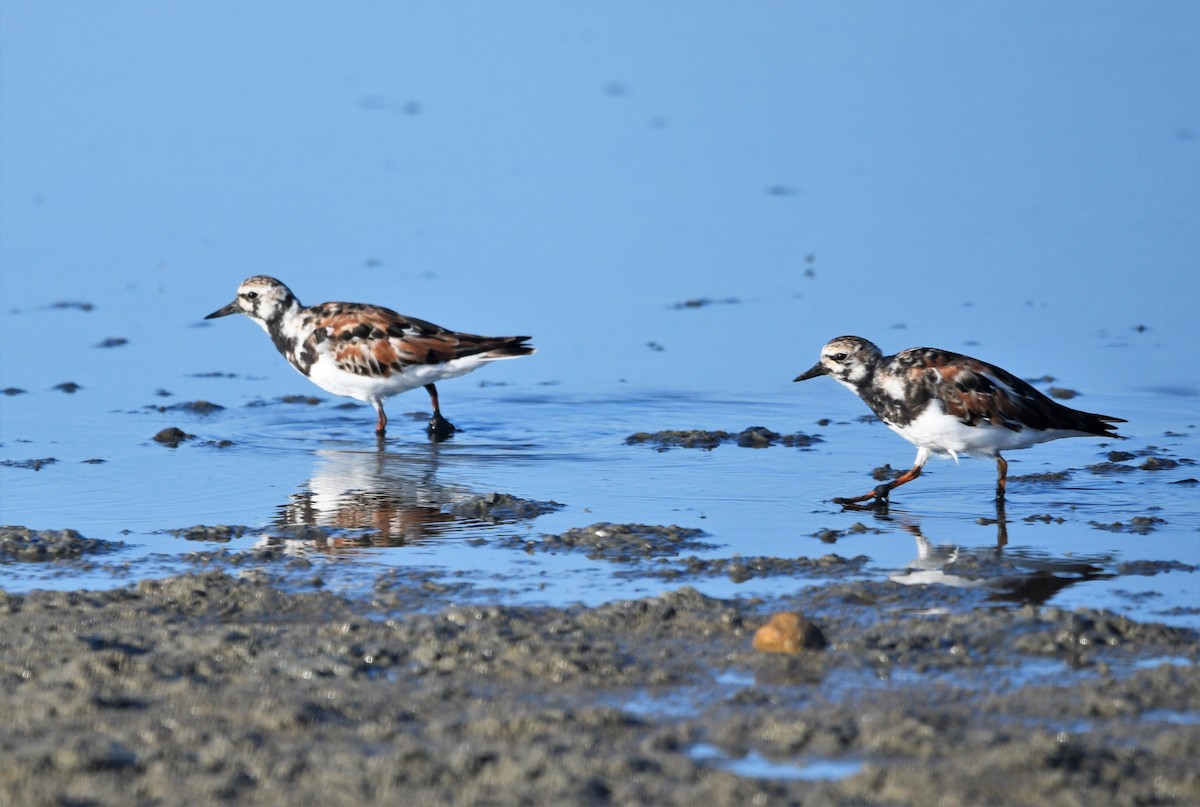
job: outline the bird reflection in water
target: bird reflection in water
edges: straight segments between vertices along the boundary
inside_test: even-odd
[[[442,484],[436,480],[437,458],[435,446],[415,457],[393,453],[343,450],[320,450],[315,470],[304,491],[292,495],[287,503],[280,506],[273,535],[267,536],[266,545],[290,544],[291,548],[338,554],[371,547],[398,547],[421,542],[463,528],[483,525],[480,521],[450,512],[448,508],[477,494],[462,486]]]
[[[904,570],[889,576],[890,580],[909,585],[935,584],[961,588],[975,588],[989,590],[989,600],[1027,605],[1043,605],[1066,587],[1093,580],[1110,579],[1117,576],[1103,570],[1114,561],[1111,556],[1101,555],[1086,557],[1058,558],[1044,551],[1026,548],[1006,548],[1008,537],[1003,505],[997,506],[997,541],[994,547],[968,548],[953,544],[934,544],[923,533],[919,524],[901,519],[899,525],[916,539],[917,557]]]

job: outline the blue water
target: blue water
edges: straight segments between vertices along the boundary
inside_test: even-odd
[[[982,553],[996,546],[990,462],[939,463],[897,494],[890,518],[843,512],[829,498],[865,491],[874,466],[906,467],[914,451],[880,425],[859,422],[864,405],[827,380],[791,384],[831,336],[855,332],[891,351],[919,344],[961,350],[1082,393],[1071,405],[1129,419],[1124,444],[1065,440],[1011,455],[1012,475],[1071,469],[1065,483],[1012,485],[1006,553],[1024,563],[1094,561],[1112,576],[1066,584],[1054,605],[1110,607],[1135,617],[1198,624],[1196,574],[1115,575],[1122,561],[1200,562],[1200,495],[1185,480],[1199,476],[1200,370],[1193,310],[1200,295],[1200,10],[1192,4],[757,4],[751,7],[616,3],[441,6],[437,4],[68,4],[7,2],[0,6],[0,387],[27,391],[0,399],[0,461],[57,460],[38,469],[0,466],[0,521],[125,542],[123,551],[88,564],[4,566],[5,588],[104,586],[188,569],[187,553],[216,549],[163,532],[199,524],[241,524],[254,530],[223,547],[238,552],[263,543],[303,506],[319,524],[373,526],[404,546],[295,546],[346,591],[368,590],[378,571],[413,566],[504,592],[511,601],[600,602],[677,585],[578,554],[525,553],[504,543],[605,520],[702,527],[714,555],[869,555],[868,578],[909,577],[926,567],[918,540]],[[403,413],[428,407],[422,392],[391,400],[389,443],[379,452],[368,407],[346,409],[291,370],[254,325],[239,319],[201,321],[253,273],[278,275],[305,301],[371,301],[460,330],[532,334],[540,352],[442,385],[443,409],[463,432],[434,447]],[[823,436],[814,449],[657,450],[622,443],[629,433],[677,428],[742,429],[753,425]],[[493,526],[447,516],[436,504],[495,491],[566,506],[534,520]],[[1166,471],[1103,475],[1086,470],[1113,449],[1151,451],[1182,463]],[[695,584],[716,596],[791,591],[816,579],[710,579]],[[1146,535],[1097,528],[1139,516],[1165,521]],[[167,425],[197,435],[175,450],[149,439]],[[825,545],[813,535],[859,522],[874,529]],[[226,407],[206,416],[157,409],[198,399]],[[279,403],[283,395],[317,395],[318,405]]]

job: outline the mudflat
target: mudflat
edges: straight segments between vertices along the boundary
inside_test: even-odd
[[[7,804],[803,804],[1080,805],[1200,803],[1200,656],[1195,632],[1094,611],[1005,604],[980,590],[836,580],[774,599],[709,599],[677,579],[659,596],[586,607],[513,607],[400,571],[380,576],[369,600],[351,600],[321,590],[287,591],[268,573],[227,568],[146,581],[118,590],[0,594],[0,802]],[[821,630],[827,645],[781,654],[754,650],[754,633],[777,613],[799,613]]]

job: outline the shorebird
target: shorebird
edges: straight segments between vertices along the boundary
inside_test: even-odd
[[[430,396],[433,414],[427,429],[434,440],[444,440],[456,429],[441,413],[435,382],[461,376],[489,362],[533,354],[535,350],[527,336],[488,337],[452,331],[380,306],[358,303],[332,302],[304,307],[286,285],[271,276],[252,276],[241,284],[233,301],[204,318],[210,319],[243,313],[266,330],[278,350],[298,372],[326,391],[370,403],[377,413],[376,434],[384,436],[388,420],[384,410],[385,398],[422,386]]]
[[[1055,402],[1023,380],[998,367],[975,358],[937,348],[912,348],[887,357],[871,341],[855,336],[841,336],[824,345],[818,363],[793,380],[798,382],[826,374],[858,395],[889,428],[919,448],[912,469],[860,496],[833,499],[835,503],[850,504],[867,501],[886,502],[892,490],[918,477],[929,458],[935,454],[957,458],[959,454],[996,459],[998,474],[995,500],[1004,501],[1008,465],[1001,453],[1064,437],[1093,436],[1121,438],[1113,424],[1127,422],[1120,418],[1078,411]]]

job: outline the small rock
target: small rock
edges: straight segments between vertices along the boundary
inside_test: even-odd
[[[827,647],[827,641],[821,629],[801,614],[783,611],[772,616],[770,620],[756,631],[753,641],[754,650],[766,653],[798,653],[803,649],[818,650]]]
[[[1139,468],[1143,470],[1152,471],[1166,470],[1174,468],[1178,466],[1178,462],[1169,458],[1149,457],[1145,461]]]
[[[552,501],[543,502],[523,499],[504,493],[495,492],[480,496],[473,496],[449,506],[449,511],[459,516],[493,522],[532,518],[560,509],[564,506]]]
[[[8,460],[0,461],[0,466],[27,469],[39,471],[42,467],[56,463],[56,459],[52,457],[42,458],[23,460]]]
[[[161,443],[172,448],[176,448],[181,443],[187,440],[194,438],[194,435],[188,434],[176,427],[168,427],[157,433],[153,438],[157,442]]]
[[[196,400],[198,401],[183,402],[167,407],[162,407],[160,411],[184,411],[200,415],[205,415],[225,408],[223,406],[204,400]]]

